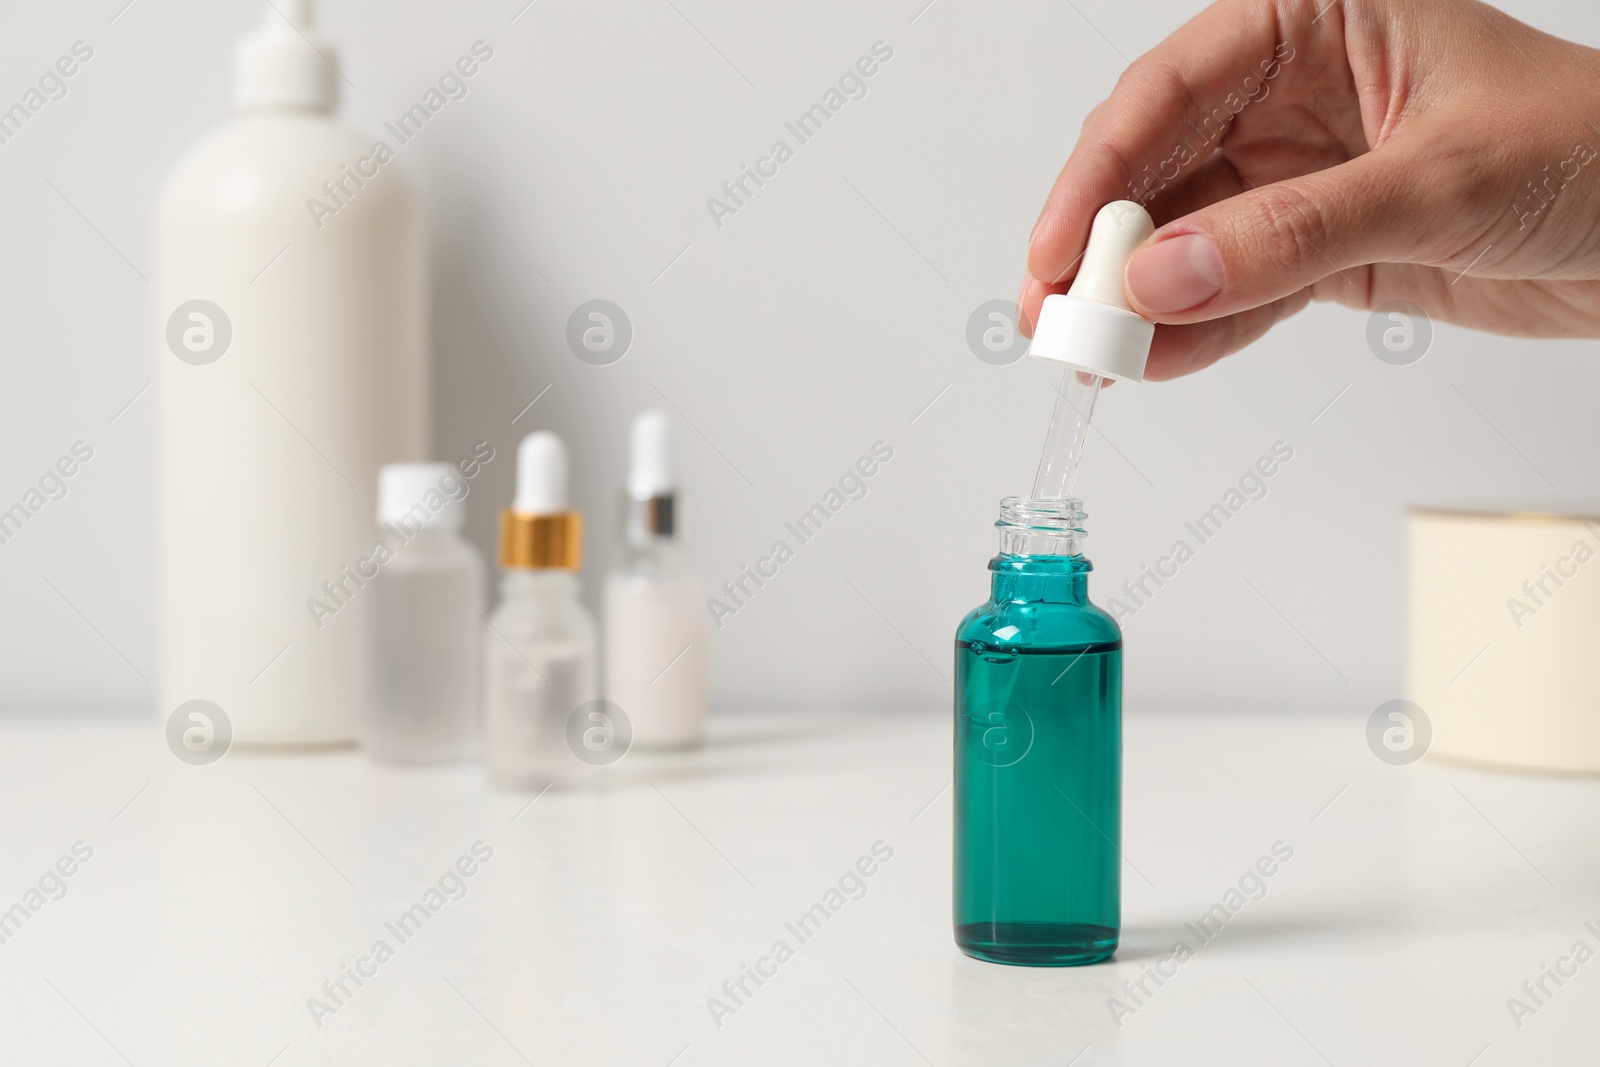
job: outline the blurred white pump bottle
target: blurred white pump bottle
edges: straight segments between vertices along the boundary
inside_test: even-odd
[[[633,745],[643,748],[691,747],[705,739],[708,705],[708,631],[702,591],[691,573],[681,537],[682,514],[672,462],[668,419],[661,411],[648,410],[635,417],[630,430],[630,464],[626,486],[624,563],[606,582],[603,601],[605,696],[629,718]]]
[[[511,507],[502,511],[500,535],[501,601],[491,618],[485,648],[484,760],[492,784],[500,788],[539,790],[558,781],[575,785],[589,769],[577,756],[572,735],[575,711],[597,699],[597,627],[579,599],[581,516],[569,506],[567,449],[556,435],[541,431],[525,436],[518,449],[516,494]]]
[[[387,149],[336,122],[337,55],[311,26],[309,0],[275,0],[236,49],[235,117],[186,152],[166,180],[155,222],[161,627],[161,714],[192,698],[213,701],[229,716],[235,743],[278,745],[342,743],[354,740],[363,699],[366,595],[343,571],[370,546],[373,479],[381,464],[428,457],[426,240],[420,211]]]
[[[482,651],[485,569],[481,553],[460,535],[466,518],[467,483],[454,466],[445,463],[390,464],[380,470],[378,516],[387,558],[373,560],[368,618],[370,682],[362,729],[362,745],[379,762],[406,764],[453,762],[469,759],[476,751]]]

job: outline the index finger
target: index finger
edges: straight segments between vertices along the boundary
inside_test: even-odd
[[[1054,184],[1029,241],[1028,274],[1046,285],[1057,285],[1069,279],[1085,245],[1094,213],[1103,205],[1119,198],[1146,202],[1160,189],[1182,176],[1185,167],[1203,161],[1226,130],[1216,130],[1212,113],[1230,94],[1249,96],[1259,84],[1277,74],[1278,21],[1269,0],[1223,0],[1204,10],[1154,48],[1134,61],[1122,74],[1109,98],[1092,111],[1072,152]],[[1203,144],[1199,153],[1188,147],[1197,140]]]

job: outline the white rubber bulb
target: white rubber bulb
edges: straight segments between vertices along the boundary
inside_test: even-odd
[[[1154,232],[1153,222],[1143,207],[1129,200],[1106,204],[1096,214],[1077,275],[1068,293],[1047,295],[1042,303],[1028,352],[1033,356],[1061,363],[1097,376],[1142,382],[1155,327],[1131,309],[1123,286],[1126,264],[1134,250]]]
[[[566,446],[555,434],[544,431],[537,431],[526,436],[519,445],[517,463],[517,486],[512,508],[516,512],[535,515],[554,514],[570,510],[568,486],[568,456]]]
[[[630,495],[637,499],[645,499],[669,494],[676,488],[672,470],[670,427],[667,416],[661,410],[649,409],[635,416],[630,429],[630,462],[627,488]]]
[[[1069,295],[1132,311],[1124,288],[1124,271],[1131,254],[1154,230],[1153,220],[1144,208],[1132,201],[1117,201],[1105,205],[1096,214],[1077,276],[1069,289]]]

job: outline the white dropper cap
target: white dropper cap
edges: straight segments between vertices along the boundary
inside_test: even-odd
[[[677,486],[672,472],[669,423],[666,415],[659,410],[651,409],[642,412],[635,417],[630,426],[630,463],[626,489],[632,498],[642,500],[671,494]]]
[[[1138,382],[1142,381],[1155,326],[1132,310],[1124,289],[1124,271],[1131,253],[1155,230],[1152,219],[1144,208],[1131,200],[1108,203],[1096,214],[1077,275],[1067,294],[1053,294],[1045,297],[1028,354],[1101,376]]]
[[[466,483],[451,464],[444,463],[400,463],[386,465],[379,470],[378,521],[401,525],[408,529],[424,528],[444,532],[459,532],[465,521]]]
[[[525,437],[518,447],[516,492],[511,511],[527,515],[547,515],[570,511],[568,488],[568,457],[566,447],[559,437],[549,432],[537,431]]]
[[[338,101],[336,50],[312,28],[311,0],[268,0],[259,26],[240,39],[235,50],[235,103],[238,108],[281,108],[331,112]]]

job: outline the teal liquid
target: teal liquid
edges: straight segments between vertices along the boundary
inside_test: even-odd
[[[1117,950],[1120,922],[1121,641],[1115,622],[1083,598],[1085,561],[1033,560],[1007,566],[1000,556],[995,579],[996,598],[966,618],[956,646],[954,897],[955,938],[964,953],[990,962],[1039,966],[1067,966],[1103,961]],[[1087,639],[1073,647],[1037,647],[1040,638],[1053,645],[1069,634]],[[1011,640],[994,641],[996,629]]]

